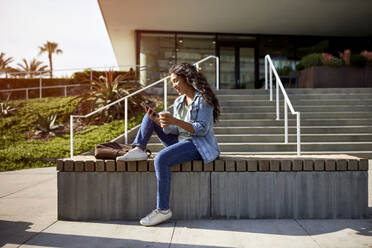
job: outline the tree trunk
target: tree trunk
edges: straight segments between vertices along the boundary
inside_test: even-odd
[[[53,78],[53,70],[52,59],[52,55],[50,52],[48,56],[49,57],[50,69],[50,78]]]

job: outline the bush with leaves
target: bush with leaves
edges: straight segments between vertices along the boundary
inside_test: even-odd
[[[290,66],[284,66],[283,68],[278,70],[278,75],[281,76],[287,76],[291,73],[292,69]]]
[[[364,56],[356,54],[355,55],[351,55],[350,58],[350,65],[355,67],[360,68],[364,67],[367,63],[367,59]]]
[[[11,104],[9,102],[11,94],[12,93],[10,93],[5,101],[1,101],[0,99],[0,117],[2,117],[4,118],[10,115],[21,106],[17,105],[19,106],[14,106]]]
[[[42,116],[38,113],[37,112],[38,118],[38,123],[35,125],[34,125],[38,130],[34,133],[37,134],[43,133],[48,134],[55,136],[55,131],[60,128],[61,128],[65,125],[61,124],[55,124],[55,123],[57,116],[56,114],[48,115],[46,116]]]
[[[296,63],[295,69],[296,67],[296,71],[299,71],[304,69],[304,67],[302,63],[300,61],[297,65]]]
[[[110,70],[105,72],[105,76],[100,76],[97,78],[93,77],[91,90],[84,94],[74,110],[74,114],[87,114],[99,108],[114,102],[142,88],[138,82],[126,82],[122,83],[120,82],[125,75],[119,75],[114,78],[114,71]],[[121,101],[104,110],[88,119],[88,122],[92,123],[101,123],[123,118],[124,114],[124,101]],[[149,103],[150,96],[144,92],[142,92],[129,98],[128,99],[128,114],[134,114],[144,109],[144,103]]]
[[[322,54],[318,53],[314,53],[303,57],[300,62],[304,67],[304,68],[308,68],[314,66],[322,66],[323,64],[322,60],[323,60]]]

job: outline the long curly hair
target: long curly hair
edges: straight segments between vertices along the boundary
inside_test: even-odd
[[[171,66],[169,70],[169,74],[173,73],[182,78],[191,86],[200,93],[206,103],[214,106],[213,113],[213,118],[215,123],[220,115],[220,108],[218,100],[216,96],[210,87],[205,76],[196,69],[196,67],[188,63],[182,63],[180,64],[176,64]]]

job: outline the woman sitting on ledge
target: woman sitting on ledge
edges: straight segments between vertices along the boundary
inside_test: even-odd
[[[148,142],[154,130],[165,148],[159,152],[155,158],[154,163],[157,180],[157,208],[139,221],[143,226],[149,226],[156,225],[169,219],[173,216],[169,208],[169,204],[171,181],[171,166],[194,160],[202,160],[206,163],[213,161],[219,156],[220,150],[215,136],[213,130],[213,124],[217,119],[220,113],[218,100],[209,85],[204,75],[197,71],[193,65],[187,63],[183,63],[178,65],[173,65],[169,70],[171,77],[172,87],[177,91],[180,96],[175,100],[173,110],[173,117],[170,113],[164,112],[158,114],[150,108],[146,108],[147,113],[144,117],[136,137],[132,145],[133,149],[126,154],[117,158],[117,160],[128,161],[133,161],[146,160],[148,157],[145,151]]]

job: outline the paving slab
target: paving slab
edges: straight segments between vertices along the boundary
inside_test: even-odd
[[[332,247],[347,248],[354,247],[352,248],[372,247],[372,219],[360,220],[347,219],[321,220],[303,220],[297,220],[300,225],[304,227],[308,234],[318,243],[320,247]]]
[[[4,172],[0,173],[0,190],[1,194],[0,199],[0,247],[17,247],[41,232],[44,229],[57,221],[57,197],[56,172],[54,166],[49,168],[41,168]]]
[[[20,247],[24,248],[29,247],[90,247],[128,247],[132,248],[141,247],[168,248],[171,240],[175,222],[173,221],[161,224],[155,227],[142,227],[138,221],[122,222],[79,222],[59,221],[49,227],[35,237],[28,241]]]
[[[29,240],[36,236],[47,227],[51,225],[57,221],[55,216],[46,216],[42,215],[34,216],[22,216],[0,216],[0,247],[18,247],[28,240]]]
[[[285,220],[255,219],[233,220],[178,220],[176,226],[170,247],[176,248],[203,247],[257,247],[264,248],[281,247],[285,248],[294,247],[299,247],[300,243],[302,248],[320,248],[307,234],[301,226],[294,220]]]
[[[56,177],[56,167],[49,167],[47,168],[38,168],[19,170],[15,171],[1,172],[0,175],[0,197],[3,197],[18,191],[29,188],[31,186],[39,184],[49,180],[52,178]]]

